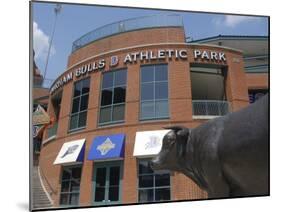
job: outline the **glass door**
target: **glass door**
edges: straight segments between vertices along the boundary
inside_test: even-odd
[[[122,181],[123,175],[122,177],[123,170],[121,161],[116,161],[112,162],[99,162],[94,164],[94,172],[93,177],[94,175],[93,184],[93,201],[94,205],[101,205],[116,204],[121,203],[121,193]]]

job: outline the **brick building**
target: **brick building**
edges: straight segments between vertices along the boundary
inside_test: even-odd
[[[148,165],[148,160],[159,151],[164,133],[163,126],[180,125],[193,128],[210,119],[241,109],[249,104],[249,92],[268,89],[268,75],[267,70],[252,72],[245,68],[245,56],[242,51],[231,46],[198,42],[187,42],[183,23],[179,15],[164,15],[138,18],[118,22],[102,27],[83,36],[74,42],[66,70],[55,81],[50,89],[48,113],[58,121],[44,133],[39,164],[42,181],[46,190],[54,202],[54,207],[100,205],[177,200],[206,199],[208,195],[183,174],[167,171],[153,172]],[[268,55],[268,44],[264,43],[264,56]],[[264,67],[269,65],[265,60]]]
[[[34,112],[38,105],[42,106],[46,111],[48,106],[49,93],[49,89],[43,87],[43,77],[40,72],[40,71],[35,62],[34,60],[33,62],[33,69],[32,71],[33,85],[32,91],[33,111]],[[33,139],[33,161],[34,165],[37,165],[38,163],[40,152],[41,144],[42,140],[42,136],[37,136],[37,137]],[[33,50],[33,58],[35,54],[35,53]]]

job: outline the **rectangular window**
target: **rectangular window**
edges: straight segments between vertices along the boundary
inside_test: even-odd
[[[149,202],[166,201],[171,199],[170,188],[170,175],[169,171],[154,171],[150,168],[149,163],[149,161],[145,160],[140,160],[138,164],[138,201],[141,202]]]
[[[49,138],[56,135],[57,133],[58,124],[60,111],[61,107],[61,103],[63,91],[61,91],[63,90],[59,91],[54,95],[51,98],[51,104],[50,104],[53,108],[53,112],[52,116],[55,118],[55,122],[50,126],[47,129],[47,134],[48,138]]]
[[[80,185],[81,175],[81,167],[64,167],[61,179],[61,186],[60,201],[60,205],[71,205],[78,206],[79,204]]]
[[[154,119],[169,118],[169,112],[168,89],[168,68],[167,64],[161,64],[159,65],[147,65],[141,67],[141,89],[141,111],[140,118],[141,120]]]
[[[126,92],[127,76],[127,70],[123,69],[125,70],[120,70],[112,72],[104,73],[103,76],[101,94],[100,108],[99,123],[100,125],[107,124],[118,123],[124,121],[125,111]]]
[[[72,107],[71,111],[69,129],[70,131],[78,129],[83,128],[86,126],[87,116],[88,102],[89,96],[90,82],[90,78],[87,78],[74,83],[74,89],[72,101]]]

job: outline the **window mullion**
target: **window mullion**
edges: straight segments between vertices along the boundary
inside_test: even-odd
[[[113,109],[114,99],[115,91],[114,93],[115,89],[115,76],[116,72],[113,72],[113,81],[112,86],[113,84],[112,91],[112,95],[111,110],[111,123],[113,120]]]
[[[155,93],[156,89],[156,84],[155,77],[156,73],[155,75],[156,69],[155,65],[153,71],[153,78],[154,82],[153,80],[154,88],[153,101],[155,102],[153,103],[154,109],[154,118],[156,118],[156,100],[154,99],[156,99],[155,95],[156,97]]]
[[[157,201],[155,199],[155,192],[156,194],[155,189],[156,191],[155,187],[156,183],[155,182],[155,173],[153,173],[153,201]]]

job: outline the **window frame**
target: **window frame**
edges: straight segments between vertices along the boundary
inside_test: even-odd
[[[100,83],[100,87],[99,108],[98,113],[97,126],[102,127],[102,126],[113,125],[117,124],[124,123],[126,119],[125,115],[126,107],[127,90],[128,76],[128,69],[126,68],[119,68],[121,69],[116,69],[103,72],[102,71]],[[125,101],[121,103],[114,103],[114,91],[116,87],[120,87],[124,88],[124,86],[126,91],[125,94]],[[113,121],[113,111],[114,107],[122,105],[124,106],[124,118],[121,120]],[[102,91],[106,89],[112,89],[112,91],[111,104],[109,104],[104,106],[100,105],[102,104]],[[125,71],[126,73],[126,83],[124,84],[115,86],[115,76],[117,71]],[[108,73],[112,73],[113,75],[113,83],[111,87],[107,87],[103,88],[103,83],[104,75]],[[100,122],[101,113],[101,110],[105,108],[110,108],[110,120],[112,121]]]
[[[71,104],[69,116],[68,133],[70,133],[78,131],[85,129],[87,125],[87,121],[88,111],[89,101],[91,85],[91,77],[89,76],[82,79],[78,80],[73,83],[73,89],[71,101]],[[86,93],[82,94],[82,87],[81,90],[81,94],[78,96],[74,96],[75,92],[75,87],[76,83],[80,83],[84,80],[86,80],[89,79],[89,91]],[[80,111],[81,101],[82,103],[82,97],[88,95],[88,98],[87,109]],[[80,114],[84,113],[85,111],[86,113],[86,121],[85,126],[78,127],[79,124],[79,120]],[[71,126],[71,120],[74,115],[78,115],[77,126],[76,128],[70,128]],[[72,113],[73,107],[74,99],[78,99],[79,98],[78,112]]]
[[[140,65],[139,80],[139,93],[140,97],[139,106],[140,110],[139,111],[139,120],[142,121],[162,120],[171,118],[170,117],[170,103],[169,99],[170,95],[169,80],[169,63],[157,63],[153,64],[150,64]],[[153,83],[153,100],[142,100],[142,85],[145,84],[150,84],[148,83]],[[156,89],[156,84],[159,83],[163,83],[166,82],[167,84],[167,100],[166,98],[156,99],[155,97]],[[167,69],[167,80],[163,80],[157,81],[155,79],[155,72],[156,68],[155,67],[159,65],[166,65]],[[142,103],[147,103],[145,102],[149,102],[153,103],[154,111],[154,115],[153,117],[149,117],[143,118],[142,115]],[[153,66],[153,81],[143,82],[142,81],[142,67],[146,67],[144,66]],[[163,101],[167,101],[168,111],[168,112],[167,116],[156,116],[156,104],[157,102],[161,102]]]
[[[169,174],[169,186],[156,186],[156,179],[157,171],[153,171],[153,173],[148,173],[140,174],[139,166],[140,162],[149,162],[150,159],[149,158],[146,158],[142,159],[137,159],[137,195],[137,202],[140,203],[144,203],[159,202],[163,202],[172,201],[172,186],[171,171],[165,170],[168,172],[164,174]],[[157,189],[162,189],[164,188],[168,188],[170,191],[170,199],[168,200],[156,201],[155,198],[155,194]],[[153,180],[153,186],[151,187],[142,187],[144,188],[139,187],[139,177],[142,176],[151,176],[152,174]],[[153,190],[153,200],[151,201],[140,201],[139,198],[140,193],[138,192],[141,190]]]
[[[122,203],[122,195],[123,188],[124,166],[124,162],[121,160],[117,160],[115,161],[105,161],[95,162],[92,174],[92,204],[96,206],[99,205],[105,205],[118,204]],[[106,169],[105,184],[105,198],[109,199],[109,186],[110,188],[109,181],[110,169],[111,167],[115,167],[118,166],[119,168],[120,173],[119,174],[119,183],[118,187],[119,187],[118,197],[118,201],[108,201],[102,202],[104,201],[99,202],[95,201],[96,188],[97,170],[99,168],[104,168]]]
[[[75,206],[79,206],[80,204],[80,192],[81,186],[82,172],[83,168],[81,164],[78,165],[62,166],[61,170],[60,181],[60,188],[59,205],[62,206],[66,207],[70,206],[72,207]],[[74,169],[75,168],[80,168],[81,170],[79,181],[79,191],[70,191],[71,186],[71,182],[74,181],[75,178],[72,178],[72,169]],[[74,194],[78,194],[78,204],[73,205],[71,204],[70,203],[71,195]],[[70,178],[66,180],[67,179],[62,179],[63,175],[63,173],[65,169],[71,170],[71,174]],[[67,200],[68,204],[61,204],[61,198],[62,194],[67,194],[68,196]],[[66,191],[62,192],[62,183],[65,182],[69,182],[68,189],[68,191]]]

